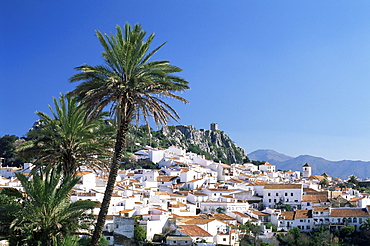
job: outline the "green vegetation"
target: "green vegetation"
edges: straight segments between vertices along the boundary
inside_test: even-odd
[[[69,199],[69,193],[74,186],[79,181],[79,177],[67,176],[63,176],[61,172],[47,168],[39,174],[36,172],[32,174],[32,179],[22,174],[16,174],[26,194],[24,195],[13,189],[7,190],[3,190],[0,195],[0,222],[2,226],[2,237],[10,241],[10,245],[57,245],[71,235],[79,234],[80,229],[88,230],[93,223],[94,219],[91,211],[97,204],[88,200],[71,203]]]
[[[189,152],[195,153],[200,155],[204,155],[206,159],[212,160],[213,159],[210,153],[207,152],[203,150],[202,151],[198,145],[190,144],[187,150]]]
[[[4,161],[4,165],[11,166],[18,166],[18,167],[22,164],[27,161],[27,159],[23,159],[18,156],[15,150],[16,150],[17,145],[18,145],[23,142],[17,136],[13,135],[5,135],[1,137],[0,138],[0,157],[4,158],[3,163]]]
[[[78,167],[82,164],[86,165],[86,163],[93,167],[106,167],[106,158],[95,158],[94,155],[103,155],[110,156],[108,149],[112,147],[112,137],[114,128],[104,123],[102,115],[95,119],[88,119],[86,110],[78,103],[76,98],[60,95],[59,99],[53,98],[55,110],[49,105],[51,116],[38,111],[36,113],[40,118],[42,123],[41,127],[28,133],[28,137],[33,139],[24,143],[17,148],[20,155],[26,158],[33,158],[33,162],[37,167],[57,165],[66,175],[73,175]]]
[[[134,239],[139,242],[144,242],[146,239],[146,233],[145,229],[141,226],[140,225],[136,225],[134,228]]]
[[[370,223],[370,219],[363,222],[360,228],[360,232],[355,232],[355,227],[351,225],[345,226],[340,230],[333,231],[329,231],[327,227],[323,226],[319,228],[308,233],[303,232],[297,227],[290,230],[286,234],[282,234],[278,233],[276,237],[280,244],[284,246],[313,246],[320,245],[325,246],[329,245],[338,246],[345,246],[368,245]]]
[[[248,221],[243,225],[239,225],[239,229],[241,230],[245,230],[247,233],[241,240],[240,244],[241,246],[254,245],[261,245],[261,240],[257,237],[262,234],[262,230],[261,230],[260,226],[257,225],[252,223],[249,221]]]
[[[260,161],[252,160],[251,163],[258,166],[261,165],[263,165],[267,162],[265,161]]]

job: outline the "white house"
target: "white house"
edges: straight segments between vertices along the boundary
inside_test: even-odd
[[[273,208],[278,206],[279,205],[288,204],[292,206],[293,207],[298,207],[301,205],[303,190],[302,184],[266,184],[268,185],[264,185],[263,194],[263,202],[264,206]]]

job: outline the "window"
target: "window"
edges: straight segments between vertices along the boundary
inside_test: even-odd
[[[293,196],[293,193],[291,193],[291,196]]]
[[[110,237],[106,237],[107,240],[110,241]]]
[[[226,238],[223,238],[223,241],[226,241]]]
[[[271,196],[270,192],[269,194],[268,192],[268,196]]]
[[[271,203],[271,199],[269,199],[269,203]]]
[[[277,194],[276,192],[276,196],[279,196],[278,192]]]
[[[286,196],[289,194],[285,193],[285,197]]]
[[[307,230],[310,230],[310,226],[306,226]]]
[[[176,243],[176,241],[172,241],[175,243]]]
[[[276,203],[276,199],[274,199],[274,203]]]

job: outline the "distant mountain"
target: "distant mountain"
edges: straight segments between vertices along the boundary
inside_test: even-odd
[[[276,165],[276,169],[287,170],[292,170],[301,171],[304,164],[307,163],[312,167],[312,175],[320,175],[326,173],[333,177],[338,177],[343,179],[347,179],[349,175],[355,175],[360,178],[364,179],[370,177],[370,162],[345,160],[339,161],[332,161],[326,160],[320,157],[316,157],[308,155],[301,155],[294,158],[277,152],[273,150],[257,150],[247,155],[250,160],[267,161],[272,164]]]
[[[262,150],[257,150],[247,155],[250,160],[257,160],[266,161],[270,162],[270,160],[274,162],[282,162],[290,160],[294,158],[277,152],[273,150],[264,149]]]

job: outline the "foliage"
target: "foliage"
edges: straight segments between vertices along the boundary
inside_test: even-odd
[[[248,221],[243,225],[239,225],[239,229],[242,230],[246,230],[247,234],[241,239],[241,245],[252,244],[252,245],[256,245],[260,243],[258,236],[262,234],[262,230],[261,230],[260,226],[254,224],[249,221]]]
[[[319,184],[321,184],[319,185],[323,188],[325,188],[329,186],[329,181],[326,179],[322,179]]]
[[[277,227],[272,224],[272,222],[268,222],[266,225],[267,230],[268,229],[271,229],[271,227],[273,232],[277,232]]]
[[[20,202],[23,198],[22,193],[16,189],[12,188],[5,188],[0,191],[0,233],[1,237],[9,240],[10,244],[13,244],[16,239],[15,235],[10,233],[10,226],[12,222],[16,219],[23,207],[22,203]]]
[[[157,126],[165,125],[171,120],[179,120],[178,114],[163,98],[175,99],[187,103],[186,99],[174,93],[189,89],[188,82],[173,74],[183,71],[178,67],[170,65],[169,61],[150,61],[153,56],[165,43],[150,51],[150,46],[154,38],[154,33],[145,40],[146,33],[139,24],[131,27],[128,23],[123,31],[120,26],[116,26],[117,33],[109,35],[96,30],[96,34],[104,50],[102,54],[105,64],[96,66],[84,65],[76,68],[79,72],[70,78],[70,82],[83,82],[70,94],[78,96],[85,106],[91,118],[98,115],[106,106],[110,106],[110,115],[115,116],[117,128],[115,147],[106,189],[91,244],[96,245],[103,229],[119,167],[123,151],[126,147],[126,138],[131,121],[139,122],[141,118],[148,126],[150,117]]]
[[[260,246],[274,246],[274,245],[266,242],[262,242],[261,241]]]
[[[353,186],[359,185],[358,184],[359,182],[356,176],[355,175],[351,175],[348,180],[347,183]]]
[[[80,238],[78,242],[79,244],[77,245],[82,246],[90,246],[91,244],[91,237],[84,236]],[[109,245],[109,241],[104,237],[101,237],[99,242],[98,245],[99,246],[105,246]]]
[[[341,237],[344,238],[350,237],[354,234],[355,230],[355,227],[352,225],[348,225],[343,227],[342,228],[340,232]]]
[[[102,115],[96,119],[87,120],[87,114],[85,108],[79,105],[76,98],[60,95],[59,99],[53,98],[55,110],[49,105],[51,116],[38,111],[36,113],[40,118],[43,123],[41,127],[28,133],[28,136],[33,139],[26,142],[18,148],[19,153],[25,157],[36,157],[34,164],[40,167],[46,165],[52,166],[57,165],[66,174],[74,174],[80,165],[89,165],[95,167],[100,167],[106,162],[106,158],[96,158],[95,155],[105,155],[109,156],[112,154],[107,150],[112,147],[112,137],[114,128],[106,124],[103,120]]]
[[[258,166],[260,165],[264,165],[266,162],[267,161],[262,161],[252,160],[251,163]]]
[[[294,228],[289,230],[287,234],[283,235],[284,234],[278,234],[277,237],[278,242],[279,240],[280,245],[293,246],[302,246],[309,245],[309,238],[305,233],[301,233],[300,229],[297,227]]]
[[[93,215],[88,212],[96,206],[96,203],[88,200],[71,203],[68,197],[71,190],[80,178],[69,176],[64,176],[59,172],[48,168],[40,173],[34,173],[31,178],[19,173],[16,175],[25,191],[25,196],[20,197],[12,190],[13,196],[8,196],[9,202],[2,202],[0,205],[0,222],[9,225],[9,231],[4,237],[14,244],[15,242],[30,245],[51,245],[61,241],[68,236],[78,233],[81,229],[88,230],[94,221]],[[9,211],[13,211],[14,215],[10,224],[8,215]]]
[[[140,225],[136,225],[134,228],[134,239],[137,241],[141,242],[145,241],[146,237],[146,233],[145,229],[141,226]]]
[[[219,214],[224,213],[225,209],[226,208],[221,207],[217,207],[219,208],[216,208],[216,212]]]
[[[317,229],[318,230],[313,230],[310,240],[310,245],[321,245],[325,246],[328,245],[332,245],[334,236],[329,230],[327,227],[323,226],[322,226]]]
[[[14,135],[5,135],[1,137],[0,138],[0,157],[5,158],[5,160],[4,164],[10,166],[19,166],[27,160],[23,159],[18,156],[15,150],[16,150],[17,143],[20,141],[18,137]]]
[[[210,155],[211,154],[203,150],[201,150],[199,146],[194,144],[189,144],[189,146],[187,150],[189,152],[190,152],[201,155],[205,155],[205,158],[210,160],[214,158]]]

